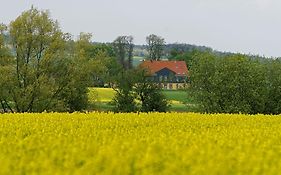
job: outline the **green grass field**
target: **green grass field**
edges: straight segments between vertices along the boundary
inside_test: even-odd
[[[113,89],[109,88],[90,88],[89,91],[89,100],[91,101],[108,102],[112,100],[115,94],[115,91]]]
[[[139,175],[163,174],[190,175],[244,174],[248,175],[257,174],[275,175],[280,174],[281,164],[281,116],[248,115],[231,115],[223,114],[209,115],[189,113],[146,113],[134,114],[92,113],[74,113],[70,114],[64,113],[40,114],[0,114],[0,174],[79,174],[103,174],[126,175],[134,174]]]
[[[169,101],[171,105],[170,111],[171,110],[172,111],[183,112],[194,111],[195,106],[190,95],[188,91],[180,90],[163,90],[163,93]],[[115,94],[114,90],[110,88],[90,88],[89,91],[89,98],[90,102],[95,103],[97,110],[102,111],[110,111],[112,108],[109,103],[113,98]]]
[[[191,97],[188,92],[187,90],[163,90],[164,95],[166,96],[168,100],[176,101],[184,103],[186,102],[190,102],[191,98]]]

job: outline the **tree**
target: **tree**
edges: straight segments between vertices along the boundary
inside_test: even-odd
[[[211,91],[215,88],[214,85],[212,76],[213,77],[214,76],[216,68],[216,56],[210,53],[204,53],[199,55],[196,59],[194,59],[192,64],[195,65],[189,70],[190,74],[191,88],[193,92],[193,94],[196,100],[199,104],[203,112],[211,112],[215,110],[217,108],[215,103],[216,99],[215,94]]]
[[[91,74],[91,85],[97,87],[102,87],[106,85],[106,84],[110,84],[111,80],[111,76],[114,76],[119,71],[120,67],[117,63],[116,60],[108,55],[107,52],[101,51],[99,51],[94,57],[89,60],[89,65],[90,65],[89,69]]]
[[[196,98],[203,110],[201,111],[213,113],[248,113],[253,114],[260,113],[264,113],[267,93],[265,74],[265,66],[259,62],[251,59],[246,56],[238,54],[224,57],[219,57],[211,53],[205,53],[198,56],[194,61],[191,70],[191,86],[195,93]]]
[[[100,87],[107,86],[111,86],[112,76],[116,75],[121,69],[120,65],[117,62],[115,58],[114,50],[111,44],[97,43],[93,43],[91,42],[92,34],[88,33],[80,33],[78,39],[75,44],[75,49],[77,53],[78,53],[80,58],[84,58],[87,63],[88,61],[88,66],[87,70],[89,70],[91,76],[90,77],[91,79],[89,85],[91,86]]]
[[[115,77],[115,86],[112,88],[115,90],[116,94],[114,98],[113,97],[113,102],[114,108],[112,109],[116,112],[136,112],[137,110],[137,105],[135,100],[136,96],[136,95],[133,90],[133,88],[135,81],[134,75],[132,70],[127,70],[129,71],[123,70],[116,76]]]
[[[65,63],[67,63],[67,67],[64,69],[69,71],[68,76],[61,78],[67,82],[62,92],[59,97],[59,98],[63,99],[64,103],[66,104],[67,110],[71,112],[78,111],[85,109],[88,105],[88,87],[91,83],[92,78],[91,76],[93,64],[92,66],[92,60],[88,56],[87,51],[91,46],[91,39],[92,35],[89,33],[80,33],[78,40],[74,42],[70,36],[66,43],[67,47],[65,48],[66,52],[65,59]]]
[[[164,48],[165,44],[165,42],[164,38],[161,37],[153,34],[150,35],[146,37],[147,46],[147,50],[149,55],[149,59],[152,60],[160,60],[163,55]]]
[[[136,70],[130,70],[124,71],[117,76],[114,89],[116,92],[113,103],[115,112],[138,112],[136,111],[147,112],[156,111],[161,112],[165,112],[168,110],[169,106],[168,102],[158,86],[152,82],[149,81],[146,77],[146,72],[143,70],[134,69]],[[140,103],[136,103],[137,100]]]
[[[164,112],[168,111],[169,107],[169,104],[166,98],[162,92],[159,86],[148,79],[147,79],[145,70],[137,70],[136,73],[136,83],[134,84],[134,88],[135,92],[137,95],[137,100],[139,100],[141,104],[140,111],[143,112],[150,112],[155,111],[160,112]]]
[[[48,11],[39,11],[32,7],[31,9],[22,13],[16,20],[11,22],[9,28],[9,34],[11,37],[11,43],[15,52],[15,62],[12,69],[13,72],[9,78],[11,80],[9,92],[12,101],[17,112],[40,112],[45,110],[50,111],[70,111],[81,110],[85,108],[87,88],[85,81],[87,73],[84,65],[88,65],[74,56],[77,56],[71,52],[72,48],[68,47],[69,43],[71,43],[70,36],[62,32],[59,27],[58,22],[51,19]]]
[[[134,45],[133,42],[133,37],[131,36],[119,36],[115,41],[114,39],[113,45],[115,52],[115,54],[119,63],[121,64],[124,69],[132,69],[133,65],[132,66],[133,52]]]

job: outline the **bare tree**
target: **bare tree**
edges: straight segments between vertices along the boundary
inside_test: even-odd
[[[116,39],[114,40],[113,45],[117,58],[118,62],[121,64],[124,69],[130,69],[134,66],[132,64],[133,54],[133,50],[134,46],[133,41],[133,37],[131,36],[120,36]]]
[[[152,60],[160,60],[163,55],[164,47],[165,43],[165,39],[160,36],[154,35],[156,34],[152,34],[146,37],[147,46],[147,50],[149,54],[149,59]]]

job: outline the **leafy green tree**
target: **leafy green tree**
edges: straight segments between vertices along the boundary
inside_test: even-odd
[[[146,77],[146,72],[143,70],[137,70],[136,75],[136,82],[134,85],[134,90],[137,95],[137,100],[139,100],[141,104],[140,112],[149,112],[154,111],[161,112],[165,112],[169,110],[169,104],[166,98],[162,92],[159,86],[151,81]]]
[[[103,82],[103,86],[112,87],[114,86],[115,78],[115,76],[119,74],[119,73],[123,71],[123,69],[122,67],[117,61],[114,57],[111,57],[107,54],[103,52],[100,53],[100,54],[103,59],[103,64],[105,64],[105,68],[101,75],[101,79]]]
[[[113,102],[115,112],[135,112],[139,111],[144,112],[149,112],[153,111],[164,112],[168,111],[169,107],[168,101],[166,99],[160,88],[155,84],[147,79],[145,75],[146,75],[144,70],[140,70],[136,69],[137,70],[132,70],[124,71],[117,76],[115,85],[114,90],[117,92]],[[140,103],[136,103],[137,100]]]
[[[217,87],[215,90],[219,97],[218,103],[220,107],[222,112],[233,113],[240,113],[238,112],[247,113],[261,113],[264,111],[264,107],[266,95],[265,78],[265,74],[264,66],[257,62],[250,60],[248,57],[240,55],[234,55],[220,60],[219,66],[217,68],[216,73],[214,78]]]
[[[216,98],[215,94],[212,92],[215,87],[214,80],[213,78],[215,74],[216,66],[216,59],[215,55],[212,54],[208,52],[209,53],[203,53],[199,55],[198,56],[193,62],[192,64],[194,65],[190,71],[191,76],[191,88],[193,92],[194,97],[199,104],[202,110],[203,111],[207,112],[211,112],[217,109]]]
[[[116,112],[136,112],[137,110],[137,105],[135,99],[136,99],[136,95],[133,90],[133,86],[135,82],[134,76],[132,76],[132,71],[128,71],[122,70],[115,78],[115,85],[113,88],[116,92],[116,94],[113,100],[113,104],[114,106],[113,110]]]
[[[194,62],[191,71],[191,87],[195,92],[197,99],[201,106],[204,112],[214,112],[237,113],[249,113],[253,114],[258,113],[264,113],[266,100],[266,91],[265,68],[263,64],[253,60],[246,56],[238,54],[222,58],[210,53],[208,54],[199,55]]]
[[[117,75],[119,71],[121,71],[121,67],[118,63],[115,58],[114,51],[112,46],[107,44],[93,44],[91,41],[92,35],[89,33],[80,33],[79,38],[76,43],[76,52],[80,55],[77,57],[84,58],[87,63],[88,61],[88,66],[87,70],[89,70],[91,76],[90,85],[93,86],[97,87],[110,86],[111,88],[112,80],[113,82],[112,77],[113,76]]]
[[[68,111],[81,110],[85,108],[87,86],[85,82],[86,73],[84,65],[87,65],[83,59],[78,59],[77,54],[72,54],[68,48],[70,42],[70,36],[62,32],[59,27],[58,22],[51,19],[48,11],[39,11],[33,7],[29,10],[24,12],[14,21],[12,21],[9,27],[9,33],[11,37],[11,43],[15,52],[15,62],[12,69],[11,81],[9,93],[15,108],[17,112],[40,112],[45,110],[50,111]]]
[[[60,94],[60,98],[63,99],[68,111],[72,112],[77,111],[79,111],[87,108],[88,104],[88,88],[91,82],[91,69],[92,67],[91,60],[89,60],[85,53],[84,47],[87,46],[87,45],[83,38],[79,38],[79,40],[74,43],[74,48],[76,49],[67,48],[67,51],[66,49],[67,54],[65,58],[67,58],[65,70],[68,70],[68,76],[62,79],[67,82],[62,93]],[[81,46],[81,42],[85,44],[85,46]],[[67,42],[72,42],[71,40]]]
[[[165,44],[165,39],[160,36],[154,35],[156,34],[152,34],[146,37],[147,46],[147,50],[149,55],[149,59],[152,60],[160,60],[163,55],[164,48]]]

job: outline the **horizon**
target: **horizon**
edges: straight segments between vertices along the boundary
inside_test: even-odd
[[[69,1],[63,0],[57,2],[53,0],[45,1],[31,0],[22,2],[13,0],[6,2],[2,2],[0,9],[1,18],[0,23],[8,24],[23,12],[30,9],[32,5],[39,10],[49,10],[51,18],[58,21],[63,32],[67,32],[71,34],[76,38],[80,32],[93,33],[92,41],[105,43],[112,41],[121,35],[133,35],[135,45],[144,45],[146,36],[150,34],[154,34],[164,37],[167,44],[179,43],[209,47],[216,51],[265,56],[266,57],[281,57],[279,42],[281,44],[281,37],[278,37],[281,26],[278,22],[281,18],[281,12],[279,12],[280,2],[276,0],[250,0],[246,2],[241,0],[233,1],[214,0],[210,1],[199,0],[176,0],[172,2],[165,0],[144,1],[126,0],[121,0],[117,2],[113,0],[106,0],[101,2],[96,0]]]

